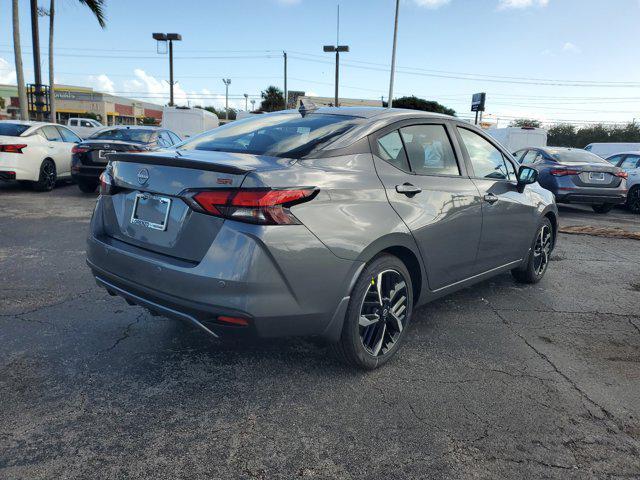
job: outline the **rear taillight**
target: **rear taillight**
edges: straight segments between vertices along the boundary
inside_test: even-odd
[[[112,177],[108,170],[104,170],[100,176],[99,194],[104,195],[112,195],[114,191],[114,182]]]
[[[72,154],[76,154],[85,153],[89,151],[89,147],[78,145],[74,145],[72,149]]]
[[[0,145],[0,152],[8,153],[12,153],[23,154],[22,150],[28,146],[25,144],[2,144],[4,145]]]
[[[617,177],[624,178],[624,179],[628,178],[628,173],[624,171],[620,171],[613,174]]]
[[[551,175],[557,176],[578,175],[579,171],[577,170],[560,168],[558,169],[551,169],[550,172]]]
[[[196,210],[212,215],[250,223],[269,225],[287,225],[300,223],[288,208],[292,206],[311,200],[316,194],[318,190],[310,187],[290,189],[221,189],[204,191],[188,192],[183,198]]]

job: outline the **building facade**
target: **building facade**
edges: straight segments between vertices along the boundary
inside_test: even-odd
[[[162,106],[155,104],[95,91],[91,88],[63,85],[55,85],[56,109],[56,121],[60,123],[66,123],[67,119],[74,117],[89,117],[94,118],[106,125],[133,125],[142,123],[145,118],[153,119],[158,125],[162,118]],[[0,119],[8,119],[17,118],[19,114],[19,101],[16,85],[0,85],[0,97],[4,100],[0,101]]]

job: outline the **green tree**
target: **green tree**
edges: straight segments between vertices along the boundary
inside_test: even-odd
[[[574,147],[576,140],[576,128],[574,125],[566,124],[557,124],[548,129],[548,134],[547,143],[552,146],[569,147]]]
[[[430,112],[440,113],[448,115],[455,116],[456,114],[455,110],[447,107],[435,101],[430,101],[414,96],[405,96],[393,100],[393,108],[401,108],[425,111]],[[387,102],[383,102],[383,106],[388,106]]]
[[[285,108],[285,103],[283,91],[278,88],[274,86],[269,86],[266,90],[261,92],[261,98],[263,99],[259,110],[265,112],[270,112],[282,110]]]
[[[542,124],[539,120],[523,118],[519,118],[521,119],[516,119],[512,121],[509,125],[509,127],[518,127],[537,128],[541,128]]]

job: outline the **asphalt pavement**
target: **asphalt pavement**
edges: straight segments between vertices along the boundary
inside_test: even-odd
[[[545,279],[535,286],[518,285],[507,273],[416,310],[406,344],[394,360],[375,372],[352,371],[338,363],[322,343],[304,339],[240,342],[215,341],[189,326],[161,317],[153,317],[96,287],[84,260],[85,237],[95,197],[81,194],[75,186],[65,186],[41,195],[12,185],[0,187],[0,479],[365,479],[640,478],[640,241],[561,234]],[[561,209],[561,221],[572,216],[606,222],[607,216]],[[615,212],[608,220],[615,223],[618,215],[635,222],[626,212]]]

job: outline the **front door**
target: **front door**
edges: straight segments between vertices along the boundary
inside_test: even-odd
[[[371,139],[376,170],[385,188],[390,203],[411,231],[417,243],[426,266],[430,290],[436,290],[465,279],[471,275],[480,238],[481,224],[481,205],[478,190],[474,184],[466,175],[460,153],[455,150],[450,139],[453,133],[445,123],[412,123],[406,121],[384,129]]]
[[[534,237],[537,225],[537,214],[535,204],[528,191],[518,192],[515,166],[507,156],[487,138],[467,128],[457,127],[458,134],[467,157],[471,175],[482,197],[482,231],[474,273],[478,274],[523,259],[527,254]]]

